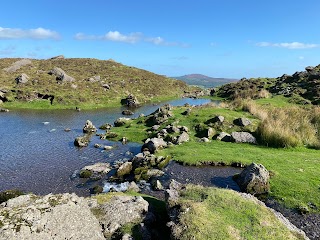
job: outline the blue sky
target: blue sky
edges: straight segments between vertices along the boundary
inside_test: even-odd
[[[80,57],[104,59],[113,59],[126,65],[137,67],[168,76],[177,76],[193,73],[199,73],[214,77],[240,78],[245,77],[275,77],[300,71],[309,65],[314,66],[320,64],[320,19],[319,15],[320,1],[316,0],[293,1],[283,0],[258,1],[254,0],[184,0],[93,0],[89,1],[59,0],[11,0],[1,2],[0,29],[0,58],[11,57],[46,58],[62,54],[66,57]]]

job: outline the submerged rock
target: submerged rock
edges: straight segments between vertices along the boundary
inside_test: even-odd
[[[83,132],[86,133],[92,133],[97,131],[97,130],[96,128],[90,120],[87,120],[83,128]]]

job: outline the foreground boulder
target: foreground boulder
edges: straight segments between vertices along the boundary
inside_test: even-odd
[[[252,163],[242,171],[239,175],[235,177],[235,179],[241,190],[241,191],[255,195],[256,194],[262,194],[267,193],[270,191],[270,187],[269,180],[270,178],[268,170],[262,165],[260,164]]]
[[[0,233],[0,239],[21,240],[19,239],[30,240],[41,240],[45,239],[49,240],[54,239],[90,239],[101,240],[105,239],[102,232],[102,229],[97,219],[90,210],[89,202],[83,198],[79,197],[74,194],[67,194],[54,195],[50,194],[43,197],[38,197],[34,195],[24,195],[11,199],[0,205],[0,214],[1,218]]]

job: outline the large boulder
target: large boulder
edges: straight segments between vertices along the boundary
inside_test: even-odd
[[[23,73],[22,74],[18,76],[15,80],[17,84],[23,84],[28,82],[29,78],[27,74]]]
[[[226,142],[231,142],[231,135],[225,132],[220,132],[218,136],[215,138],[218,140]]]
[[[187,132],[183,132],[182,134],[177,137],[175,144],[181,144],[185,142],[188,142],[189,140],[189,134]]]
[[[22,59],[20,60],[19,60],[15,62],[10,66],[6,68],[2,69],[5,71],[9,73],[12,73],[18,70],[22,67],[33,63],[32,62],[30,59]]]
[[[65,71],[60,68],[56,67],[53,68],[53,69],[48,72],[48,74],[53,75],[55,76],[57,81],[64,82],[71,82],[75,80],[74,78],[66,74]]]
[[[89,201],[74,194],[65,193],[65,194],[53,195],[51,194],[41,197],[33,195],[25,195],[11,199],[0,205],[0,214],[1,218],[0,233],[0,239],[21,240],[19,239],[30,240],[41,240],[45,239],[49,240],[60,239],[88,239],[103,240],[105,239],[102,232],[102,228],[97,219],[90,210]]]
[[[167,147],[167,143],[161,138],[150,138],[152,139],[147,139],[145,143],[143,145],[141,149],[143,150],[141,151],[147,150],[151,153],[153,153],[158,150],[163,148]]]
[[[126,162],[124,163],[119,167],[117,171],[117,175],[118,177],[122,177],[126,175],[130,174],[130,173],[132,169],[132,162]]]
[[[232,132],[231,135],[232,142],[233,141],[237,143],[246,143],[257,144],[257,140],[256,139],[251,133],[245,132]]]
[[[83,132],[86,133],[92,133],[97,131],[97,130],[96,128],[90,120],[87,120],[83,128]]]
[[[93,179],[99,179],[104,175],[110,172],[112,168],[111,169],[110,163],[105,163],[99,162],[92,165],[89,165],[82,168],[80,172],[80,177],[84,177],[85,178],[89,177]]]
[[[269,178],[270,178],[268,170],[262,165],[260,164],[252,163],[243,170],[239,175],[235,177],[236,181],[239,186],[241,190],[241,191],[255,195],[256,194],[260,194],[267,193],[270,191]]]

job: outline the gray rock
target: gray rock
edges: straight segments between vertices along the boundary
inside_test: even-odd
[[[140,105],[139,101],[138,100],[133,94],[129,94],[124,101],[125,105],[126,105],[131,108],[139,107]]]
[[[211,141],[207,138],[205,137],[204,137],[200,139],[200,142],[206,142],[206,143]]]
[[[18,76],[15,80],[17,84],[23,84],[28,82],[29,78],[27,74],[23,73],[22,74]]]
[[[110,85],[108,84],[104,84],[100,85],[106,90],[109,90],[110,89]]]
[[[83,132],[86,133],[92,133],[97,131],[97,130],[96,128],[90,120],[87,120],[83,128]]]
[[[77,137],[76,138],[74,142],[74,145],[80,147],[85,147],[89,145],[90,137],[89,135],[86,135]]]
[[[100,162],[98,163],[94,163],[96,164],[86,166],[81,169],[81,171],[86,170],[91,171],[93,173],[102,174],[106,174],[111,171],[111,168],[110,163],[104,163]]]
[[[176,142],[174,143],[179,144],[180,144],[184,142],[188,142],[189,140],[189,136],[187,132],[183,132],[179,137],[178,135]]]
[[[65,59],[65,56],[63,55],[59,55],[57,56],[51,57],[50,60],[63,59]]]
[[[64,82],[71,82],[75,80],[74,78],[66,74],[61,68],[55,67],[53,69],[48,72],[48,74],[53,75],[55,76],[57,81]]]
[[[186,187],[182,184],[178,182],[173,179],[170,182],[169,187],[165,192],[165,198],[167,205],[167,206],[169,209],[174,206],[176,205],[179,200],[180,195],[180,191]]]
[[[168,133],[179,133],[180,131],[181,130],[177,127],[172,125],[168,125],[166,128]]]
[[[234,120],[234,124],[236,124],[236,125],[244,127],[250,125],[252,123],[249,119],[245,118],[239,118]]]
[[[241,190],[241,191],[255,195],[256,194],[261,194],[270,192],[269,177],[270,179],[268,170],[263,166],[264,165],[252,163],[243,170],[240,174],[240,175],[236,177],[236,181],[239,186]]]
[[[125,175],[130,174],[130,173],[132,169],[132,162],[126,162],[124,163],[118,168],[117,172],[117,176],[119,177],[123,177]]]
[[[233,141],[237,143],[246,143],[257,144],[256,138],[250,133],[246,132],[232,132],[231,135],[232,142]]]
[[[154,177],[159,177],[164,175],[165,173],[162,171],[158,169],[151,169],[147,170],[147,173],[146,173],[149,178]]]
[[[130,110],[123,110],[122,113],[124,115],[134,115],[134,112]]]
[[[99,75],[91,77],[87,80],[92,83],[97,82],[99,82],[101,79]]]
[[[13,205],[8,202],[0,205],[0,215],[3,226],[0,231],[0,239],[21,240],[19,239],[30,240],[41,240],[45,239],[49,240],[64,239],[88,239],[101,240],[105,239],[102,233],[102,228],[95,216],[91,212],[88,201],[73,194],[65,193],[67,194],[52,195],[52,194],[42,197],[38,197],[34,195],[26,195],[17,199],[12,199],[11,203],[14,201],[19,201],[23,198],[24,200],[18,204]],[[6,217],[6,212],[10,212],[10,217]]]
[[[180,131],[183,132],[189,132],[189,131],[188,127],[184,126],[182,126],[181,128],[180,126]]]
[[[154,125],[153,127],[152,125],[152,130],[158,130],[160,127],[160,125]]]
[[[150,139],[147,139],[143,146],[142,145],[142,150],[143,152],[146,148],[150,153],[153,153],[158,150],[163,148],[167,147],[167,143],[161,138],[154,138]]]
[[[120,117],[122,118],[118,118],[116,121],[115,119],[114,126],[117,127],[123,126],[131,121],[131,118]]]
[[[227,142],[231,142],[232,138],[231,140],[231,135],[225,132],[221,132],[221,134],[220,132],[216,139],[222,141]]]
[[[142,222],[145,217],[148,210],[149,205],[147,201],[146,201],[140,196],[136,197],[130,196],[114,196],[112,199],[98,207],[97,210],[100,214],[96,215],[99,220],[100,224],[104,226],[104,234],[108,240],[112,234],[122,226],[128,223],[133,223]]]
[[[129,191],[140,192],[140,189],[138,185],[133,181],[129,183],[127,191],[128,190]]]
[[[155,180],[153,181],[152,181],[151,185],[153,190],[158,191],[163,190],[163,187],[160,181],[159,180]]]
[[[223,123],[225,119],[224,116],[219,115],[217,116],[216,116],[208,121],[212,122],[210,123],[217,123],[222,124]]]
[[[9,109],[1,108],[0,107],[0,112],[9,112]]]
[[[215,135],[216,131],[212,128],[210,126],[207,131],[206,137],[210,139],[211,138]]]

